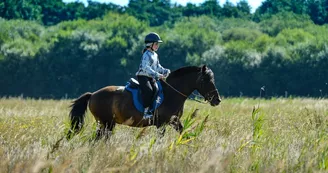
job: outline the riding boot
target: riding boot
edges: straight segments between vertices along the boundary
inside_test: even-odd
[[[151,103],[149,107],[149,111],[152,115],[155,110],[153,110],[155,107],[154,103],[157,98],[157,95],[159,90],[157,85],[156,82],[153,88],[154,92],[153,91],[153,96],[151,98],[151,102],[149,103]]]
[[[151,104],[150,104],[148,108],[147,106],[148,109],[148,113],[149,115],[153,115],[154,109],[153,111],[154,107],[155,96],[153,96],[151,100]]]

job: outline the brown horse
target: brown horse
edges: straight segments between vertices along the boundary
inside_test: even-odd
[[[155,115],[150,119],[143,119],[143,113],[138,111],[134,106],[131,93],[120,86],[107,86],[93,93],[88,92],[82,95],[73,102],[71,112],[70,110],[71,129],[67,135],[67,138],[71,138],[73,134],[78,133],[81,129],[84,123],[84,117],[88,103],[91,112],[100,126],[97,129],[97,139],[104,135],[108,136],[117,123],[135,127],[143,127],[153,125],[160,129],[161,136],[165,134],[165,128],[160,128],[167,124],[171,124],[175,129],[181,133],[183,129],[180,120],[179,120],[183,112],[183,106],[188,96],[196,89],[212,106],[217,106],[221,101],[220,95],[215,85],[213,72],[205,65],[200,67],[192,66],[184,67],[172,72],[167,78],[166,81],[160,80],[163,88],[164,100],[155,112]]]

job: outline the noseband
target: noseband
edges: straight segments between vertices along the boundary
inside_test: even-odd
[[[215,96],[214,93],[211,97],[211,93],[216,92],[218,93],[218,91],[216,88],[208,92],[204,95],[205,101],[208,100],[206,101],[213,102],[211,101],[213,100]],[[200,80],[201,88],[202,88],[204,84],[204,80],[203,76],[201,76],[197,79]]]
[[[215,90],[210,91],[206,94],[205,95],[205,100],[209,100],[207,101],[211,102],[215,96],[214,93],[211,97],[210,94],[213,92],[218,92],[217,89],[213,89]]]

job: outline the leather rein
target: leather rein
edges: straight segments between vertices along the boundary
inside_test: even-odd
[[[217,89],[213,89],[215,90],[212,90],[206,93],[204,98],[210,102],[213,100],[214,96],[214,95],[210,97],[210,93],[215,92],[216,91],[217,93]],[[166,84],[172,89],[178,93],[186,98],[188,98],[188,96],[179,91],[171,85],[164,80],[161,80]],[[208,98],[209,97],[211,98]]]

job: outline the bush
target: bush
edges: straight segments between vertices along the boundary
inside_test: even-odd
[[[223,31],[235,28],[243,28],[253,30],[260,30],[260,25],[257,23],[253,22],[249,20],[238,18],[222,18],[224,19],[217,20],[217,30],[221,32],[223,32]]]
[[[284,29],[279,33],[275,39],[276,45],[284,47],[287,47],[303,43],[314,39],[314,36],[311,34],[307,32],[306,32],[302,29]]]
[[[259,37],[264,34],[257,30],[253,30],[246,28],[233,28],[231,29],[230,29],[223,31],[222,35],[222,39],[226,42],[231,41],[236,41],[241,40],[249,42],[253,42],[254,41]]]
[[[264,34],[260,36],[252,43],[252,46],[256,51],[261,52],[262,52],[262,53],[267,51],[269,47],[273,45],[274,39],[269,36],[265,34]]]
[[[277,15],[270,16],[270,18],[263,19],[260,23],[261,31],[271,36],[275,36],[284,29],[289,29],[300,28],[298,29],[309,27],[307,26],[313,25],[313,23],[309,17],[310,16],[303,15],[299,15],[289,12],[282,12],[280,13],[275,14]]]
[[[186,64],[198,65],[200,62],[201,54],[213,46],[222,42],[221,34],[212,30],[215,26],[214,19],[207,17],[192,17],[190,18],[185,18],[175,24],[174,28],[166,30],[164,39],[166,40],[163,46],[159,52],[163,58],[165,64],[170,64],[170,68],[178,68]],[[173,64],[170,62],[176,62]]]

